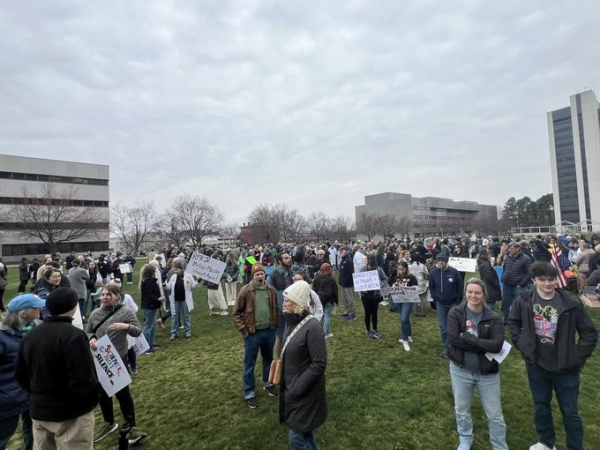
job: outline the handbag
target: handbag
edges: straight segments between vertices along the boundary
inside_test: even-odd
[[[281,380],[281,371],[282,359],[286,348],[291,339],[302,327],[308,320],[315,316],[309,315],[303,319],[288,337],[284,345],[279,358],[273,360],[270,367],[269,375],[268,380],[270,384],[276,385],[280,384]]]

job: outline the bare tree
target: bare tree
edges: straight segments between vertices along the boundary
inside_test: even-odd
[[[305,232],[307,227],[307,221],[296,209],[290,210],[286,209],[283,213],[283,224],[281,232],[281,239],[285,242],[297,241]]]
[[[403,217],[397,221],[397,232],[402,235],[400,236],[404,239],[405,237],[409,237],[409,235],[413,228],[413,224],[412,220],[407,217]]]
[[[250,223],[253,229],[264,242],[274,242],[279,241],[282,234],[282,230],[284,221],[284,215],[286,210],[286,206],[281,204],[272,205],[266,204],[260,204],[253,209],[248,217]]]
[[[230,245],[234,244],[238,242],[240,237],[240,227],[235,223],[231,223],[224,226],[221,230],[221,234],[223,238],[228,240]]]
[[[391,215],[387,214],[385,215],[379,215],[374,217],[374,229],[376,230],[377,234],[381,234],[384,238],[393,237],[398,228],[398,224],[396,218]]]
[[[139,200],[135,205],[130,207],[122,205],[118,203],[111,209],[111,224],[112,232],[124,243],[127,248],[133,252],[134,256],[139,254],[140,249],[151,233],[157,230],[157,214],[154,205],[152,201]]]
[[[192,197],[186,194],[177,198],[167,212],[182,233],[185,238],[190,241],[196,247],[202,245],[202,239],[211,233],[216,233],[222,227],[223,215],[216,206],[209,203],[207,199],[196,196]]]
[[[179,248],[182,247],[186,239],[185,234],[181,226],[177,221],[175,217],[172,217],[169,211],[167,211],[159,216],[157,222],[156,235],[160,236],[160,240],[167,243],[174,244]]]
[[[83,200],[78,199],[78,190],[71,186],[59,191],[53,184],[43,184],[40,189],[40,194],[36,197],[28,191],[24,185],[21,189],[22,198],[19,203],[9,208],[9,216],[22,228],[20,232],[23,236],[38,239],[49,246],[52,252],[56,252],[59,244],[83,238],[94,238],[99,234],[99,230],[104,229],[108,230],[108,218],[103,217],[102,211],[98,207],[90,206],[85,206]]]
[[[333,233],[333,237],[340,239],[344,241],[349,241],[355,236],[356,232],[354,225],[349,217],[341,215],[336,217],[332,221]]]
[[[358,216],[356,225],[357,233],[363,234],[367,236],[367,240],[370,240],[372,236],[376,234],[375,220],[375,216],[363,212]]]
[[[331,238],[333,227],[333,221],[323,212],[320,211],[311,213],[307,220],[308,226],[308,230],[311,235],[318,240],[327,240]]]

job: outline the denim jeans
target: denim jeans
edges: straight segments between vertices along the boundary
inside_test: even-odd
[[[443,305],[439,303],[436,303],[436,309],[440,330],[441,338],[445,349],[448,347],[447,330],[447,319],[449,311],[456,305]]]
[[[566,437],[567,449],[572,450],[583,450],[583,423],[578,410],[578,402],[580,382],[579,374],[557,373],[550,372],[540,367],[526,362],[526,369],[534,404],[534,420],[540,442],[552,449],[556,440],[551,403],[553,389],[556,394],[558,405],[562,414]]]
[[[289,429],[288,436],[289,434],[289,441],[290,445],[293,450],[316,450],[317,448],[314,432],[306,433],[297,432]]]
[[[126,274],[127,278],[127,283],[132,283],[133,281],[133,273],[128,273]]]
[[[262,361],[262,374],[263,384],[266,388],[272,384],[268,382],[270,367],[273,357],[273,347],[275,343],[276,331],[269,329],[263,329],[249,334],[244,341],[244,349],[243,390],[244,398],[248,399],[256,396],[255,387],[256,389],[255,368],[259,350],[260,350]]]
[[[415,303],[398,303],[400,310],[400,317],[402,333],[402,340],[407,341],[412,335],[412,331],[410,321],[410,317],[414,304]]]
[[[524,290],[519,286],[509,286],[504,283],[502,291],[502,304],[501,308],[505,325],[507,322],[510,309],[514,301],[520,294]]]
[[[473,424],[471,414],[471,407],[474,389],[477,388],[482,405],[488,421],[490,441],[494,450],[508,450],[506,439],[506,425],[503,417],[501,403],[501,387],[499,374],[482,375],[463,368],[451,361],[450,368],[452,387],[454,398],[457,427],[460,443],[470,448],[473,442]]]
[[[29,415],[29,411],[28,410],[20,414],[18,414],[2,420],[0,420],[0,450],[5,450],[8,442],[17,429],[20,416],[22,420],[22,430],[21,432],[25,450],[32,450],[33,446],[33,440],[32,421]]]
[[[151,349],[155,343],[155,335],[156,321],[158,314],[159,309],[143,309],[144,317],[144,324],[142,332],[148,343]]]
[[[175,311],[171,313],[173,313],[173,317],[171,331],[171,336],[177,336],[180,323],[180,318],[183,313],[183,320],[184,332],[186,337],[191,336],[191,322],[189,313],[186,301],[175,301]]]
[[[324,311],[323,320],[323,326],[325,335],[329,334],[330,333],[330,329],[331,315],[334,305],[333,303],[325,303],[323,306]]]

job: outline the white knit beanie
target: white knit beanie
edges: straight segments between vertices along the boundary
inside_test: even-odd
[[[283,296],[294,303],[307,309],[309,305],[310,293],[310,285],[305,281],[301,280],[295,282],[283,291]]]

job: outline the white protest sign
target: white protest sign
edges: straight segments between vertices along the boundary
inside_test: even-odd
[[[119,264],[119,269],[122,274],[131,273],[132,273],[132,267],[129,263]]]
[[[378,272],[376,269],[371,271],[361,272],[353,274],[354,287],[354,291],[357,292],[375,290],[380,290],[381,288]]]
[[[494,359],[500,364],[505,360],[509,353],[512,347],[507,341],[504,341],[503,346],[499,353],[492,353],[488,352],[484,355],[488,358],[491,362],[493,358]]]
[[[127,369],[121,358],[107,335],[96,341],[97,351],[92,351],[99,382],[109,397],[111,397],[132,382],[131,378]]]
[[[392,303],[420,303],[420,298],[417,292],[417,286],[409,286],[407,287],[390,287],[390,295]]]
[[[132,344],[134,344],[129,347],[133,348],[137,356],[139,356],[146,352],[146,351],[150,349],[150,347],[144,335],[140,333],[140,336],[136,337],[132,337],[128,335],[128,341],[132,338]]]
[[[223,273],[226,267],[226,263],[194,251],[186,268],[186,272],[187,272],[199,278],[216,284],[220,282]]]
[[[464,258],[450,257],[448,263],[449,266],[452,267],[461,272],[476,272],[476,259]]]

